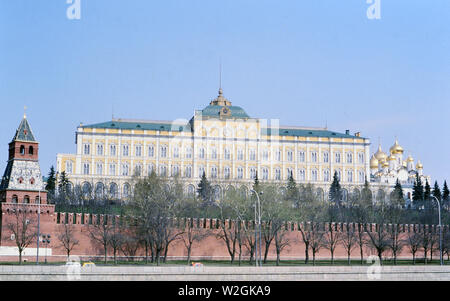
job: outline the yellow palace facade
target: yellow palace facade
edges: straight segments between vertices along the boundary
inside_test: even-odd
[[[213,185],[217,198],[229,189],[239,189],[249,192],[256,176],[262,182],[276,182],[285,183],[291,173],[297,183],[309,183],[313,184],[319,197],[326,199],[333,175],[336,170],[345,194],[356,189],[360,189],[366,178],[370,179],[370,140],[357,134],[339,133],[320,128],[279,126],[278,120],[267,120],[250,117],[241,107],[233,106],[220,89],[218,97],[202,110],[196,110],[191,120],[159,121],[114,119],[107,122],[89,125],[80,124],[76,132],[76,154],[57,154],[57,174],[65,173],[73,187],[79,186],[84,193],[107,194],[111,197],[125,199],[131,194],[133,175],[146,176],[154,170],[157,174],[170,177],[177,176],[183,181],[187,192],[194,194],[203,172]]]

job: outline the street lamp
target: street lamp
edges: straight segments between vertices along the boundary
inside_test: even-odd
[[[252,192],[257,196],[258,206],[258,221],[259,241],[259,266],[262,266],[261,253],[261,212],[260,199],[259,195],[256,191],[252,189],[251,192]],[[258,255],[257,234],[255,230],[255,264],[257,264],[258,258],[257,260]],[[255,205],[255,223],[256,221],[256,203]]]
[[[45,249],[45,264],[47,264],[47,249],[50,242],[51,235],[49,234],[43,234],[42,237],[42,241],[44,245]],[[45,246],[46,244],[46,248]]]
[[[443,257],[442,240],[442,231],[441,214],[441,209],[440,202],[437,197],[436,197],[432,195],[430,196],[435,199],[437,201],[438,205],[439,224],[439,233],[440,239],[439,237],[440,251],[440,265],[443,265]]]
[[[37,251],[36,264],[39,265],[39,249],[40,231],[40,210],[41,196],[40,198],[41,189],[39,189],[38,198],[38,221],[37,238]]]

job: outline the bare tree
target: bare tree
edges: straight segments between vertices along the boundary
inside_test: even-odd
[[[375,222],[375,229],[372,229],[372,231],[367,231],[367,236],[366,243],[370,248],[375,250],[379,259],[380,259],[380,264],[383,265],[383,253],[389,249],[389,234],[385,226],[385,222],[387,221],[388,213],[384,206],[379,207],[381,208],[377,208],[372,211],[372,218]]]
[[[422,239],[421,235],[419,233],[411,232],[413,233],[409,233],[406,240],[406,244],[408,247],[413,257],[413,263],[415,266],[416,262],[416,253],[421,249]]]
[[[276,265],[279,266],[280,262],[280,257],[281,253],[285,247],[289,246],[291,241],[288,237],[288,229],[285,228],[285,226],[284,222],[280,220],[277,220],[272,223],[272,227],[276,227],[276,232],[274,229],[274,237],[276,253],[277,254]]]
[[[31,210],[28,206],[24,205],[14,204],[9,210],[8,218],[7,222],[4,226],[8,232],[4,238],[14,240],[19,252],[19,264],[23,263],[22,262],[22,253],[32,242],[36,240],[37,236],[37,226],[36,219]]]
[[[315,265],[315,261],[316,255],[319,251],[324,245],[324,241],[325,231],[320,228],[322,228],[322,224],[317,222],[315,222],[310,225],[311,226],[309,231],[306,231],[307,235],[309,238],[310,247],[312,252],[313,258],[313,265]]]
[[[108,223],[106,217],[105,219],[96,221],[92,224],[88,225],[88,230],[87,234],[93,243],[103,249],[104,257],[104,262],[106,265],[107,261],[107,256],[110,237],[110,233],[112,230],[112,225]]]
[[[426,265],[428,262],[428,253],[431,247],[432,241],[433,240],[432,235],[429,230],[425,229],[422,229],[424,230],[420,233],[421,237],[421,249],[423,250],[425,263]]]
[[[315,204],[301,203],[298,213],[300,220],[303,220],[305,223],[305,227],[299,227],[299,229],[303,242],[305,245],[305,264],[309,263],[309,249],[313,250],[314,260],[315,258],[315,253],[317,253],[319,249],[323,247],[323,231],[318,231],[320,230],[319,223],[322,222],[323,206],[319,204]]]
[[[341,234],[340,241],[341,245],[343,246],[347,253],[347,257],[348,265],[352,264],[351,263],[351,253],[353,249],[357,246],[358,240],[358,236],[357,230],[348,223],[345,226],[343,233]]]
[[[117,255],[118,251],[122,248],[124,240],[125,237],[124,237],[121,226],[118,222],[114,220],[111,225],[109,229],[109,231],[107,235],[107,245],[109,245],[113,252],[113,257],[114,263],[116,266],[117,262]]]
[[[79,245],[79,241],[75,237],[75,233],[76,233],[74,224],[69,223],[65,223],[58,226],[57,239],[58,239],[60,244],[59,246],[64,249],[67,255],[67,258],[69,258],[71,252],[74,248],[75,246]]]
[[[341,240],[342,233],[338,231],[337,232],[336,225],[330,223],[326,232],[323,239],[323,246],[330,251],[331,259],[331,263],[333,266],[334,262],[334,253],[336,249],[336,248]]]
[[[388,238],[387,236],[388,242],[388,246],[392,253],[394,260],[394,265],[398,264],[397,263],[397,257],[405,245],[405,241],[401,238],[398,224],[393,224],[395,225],[391,225],[390,229],[386,232],[388,232]]]

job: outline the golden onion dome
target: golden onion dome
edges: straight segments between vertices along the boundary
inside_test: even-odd
[[[392,155],[391,154],[388,158],[388,161],[395,161],[396,159],[396,157]]]
[[[414,162],[414,160],[412,156],[410,154],[407,159],[407,162]]]
[[[386,160],[387,158],[387,157],[386,153],[383,152],[381,148],[381,145],[379,145],[379,147],[376,153],[374,154],[375,158],[379,160],[380,162]]]
[[[370,167],[373,168],[378,168],[379,164],[379,160],[373,155],[370,160]]]
[[[403,153],[404,151],[402,147],[398,144],[398,141],[397,138],[394,144],[390,149],[390,151],[392,154]]]
[[[421,160],[419,160],[416,165],[416,169],[423,169],[423,164],[419,161]]]

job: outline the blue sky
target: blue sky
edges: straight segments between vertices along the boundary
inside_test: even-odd
[[[231,0],[227,1],[195,0],[134,1],[81,0],[81,20],[69,20],[66,16],[66,0],[0,0],[0,159],[0,170],[5,170],[8,145],[22,117],[24,104],[28,106],[27,114],[35,135],[40,142],[41,169],[45,175],[56,161],[56,153],[75,153],[74,133],[79,122],[86,124],[110,120],[113,109],[116,117],[160,120],[189,119],[195,109],[203,109],[217,94],[220,61],[223,67],[222,84],[225,96],[236,105],[242,106],[252,117],[279,118],[282,125],[325,126],[337,131],[361,131],[363,136],[371,138],[374,152],[380,139],[385,150],[389,149],[397,136],[401,145],[424,164],[425,172],[440,182],[450,178],[450,122],[450,1],[446,0],[381,0],[381,20],[369,20],[366,15],[368,5],[365,0]]]

